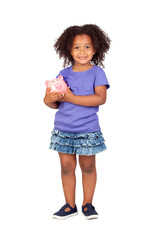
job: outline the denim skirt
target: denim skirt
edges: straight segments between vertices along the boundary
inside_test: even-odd
[[[101,131],[99,131],[88,133],[70,133],[63,132],[59,130],[54,130],[50,133],[52,134],[51,139],[50,145],[49,149],[55,150],[59,152],[68,154],[87,155],[94,155],[105,150],[106,150],[105,139],[104,141],[103,135]]]

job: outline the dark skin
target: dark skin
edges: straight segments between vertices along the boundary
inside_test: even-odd
[[[59,107],[59,102],[63,96],[63,94],[55,92],[50,92],[50,88],[47,88],[46,91],[44,99],[44,103],[49,107],[53,109],[58,109]]]
[[[68,102],[73,103],[77,105],[88,106],[99,106],[105,103],[106,101],[106,86],[99,86],[95,87],[95,94],[93,95],[82,96],[74,95],[72,91],[68,88],[68,90],[65,94],[53,92],[50,92],[50,88],[46,90],[46,94],[44,99],[44,103],[49,107],[54,109],[58,109],[59,107],[59,101],[62,102]]]
[[[68,88],[66,93],[60,93],[50,92],[50,89],[47,89],[45,94],[44,103],[49,107],[53,109],[59,109],[59,102],[69,102],[77,105],[86,106],[100,106],[106,102],[106,86],[97,86],[94,90],[94,95],[80,96],[76,95]],[[59,153],[60,160],[61,164],[61,176],[63,185],[63,189],[66,203],[70,204],[71,208],[75,206],[75,193],[76,179],[75,175],[76,161],[76,154],[69,154]],[[72,69],[76,72],[80,72],[85,71],[91,68],[92,66],[90,62],[92,58],[95,53],[92,43],[91,38],[87,35],[83,34],[75,37],[72,46],[71,52],[70,52],[74,59],[75,63]],[[83,191],[84,195],[83,206],[87,203],[92,203],[92,201],[95,189],[97,177],[95,159],[95,155],[89,156],[85,156],[81,155],[79,158],[79,162],[81,169],[82,173],[83,185]],[[65,211],[69,211],[70,209],[66,207]]]

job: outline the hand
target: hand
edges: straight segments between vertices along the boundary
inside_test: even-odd
[[[68,86],[67,91],[65,94],[64,92],[64,96],[59,100],[62,102],[72,102],[74,96],[75,96],[72,91],[71,91],[69,87]]]
[[[63,93],[55,92],[50,92],[50,88],[47,88],[46,91],[45,97],[45,101],[48,103],[53,103],[59,101],[60,101],[64,94]]]

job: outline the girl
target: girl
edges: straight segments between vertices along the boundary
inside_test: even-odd
[[[57,40],[54,47],[60,58],[64,58],[64,69],[58,74],[63,76],[68,86],[68,90],[65,94],[59,93],[51,93],[47,88],[44,101],[47,106],[54,109],[59,109],[55,116],[54,128],[52,134],[50,148],[57,151],[59,155],[61,164],[61,175],[66,204],[57,212],[53,214],[53,218],[64,219],[78,214],[75,202],[75,191],[76,179],[75,175],[76,161],[76,156],[79,155],[79,162],[82,172],[82,177],[84,198],[82,208],[82,212],[88,220],[89,219],[98,218],[98,214],[92,204],[96,183],[96,176],[95,155],[100,152],[106,149],[100,127],[97,114],[100,105],[104,104],[106,101],[106,90],[110,87],[103,69],[99,66],[103,66],[103,61],[106,53],[110,47],[110,38],[96,25],[89,24],[81,26],[73,26],[66,29]]]

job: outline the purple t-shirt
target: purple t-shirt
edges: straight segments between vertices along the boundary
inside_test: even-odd
[[[59,109],[55,114],[54,129],[63,131],[64,132],[83,133],[99,131],[101,130],[100,127],[97,113],[100,107],[96,106],[82,106],[67,102],[60,102]],[[104,71],[103,69],[98,66],[94,65],[93,67],[86,71],[80,72],[75,72],[72,70],[72,66],[65,68],[58,74],[63,76],[65,81],[70,88],[74,95],[94,95],[94,87],[102,85],[106,85],[107,89],[110,87]]]

